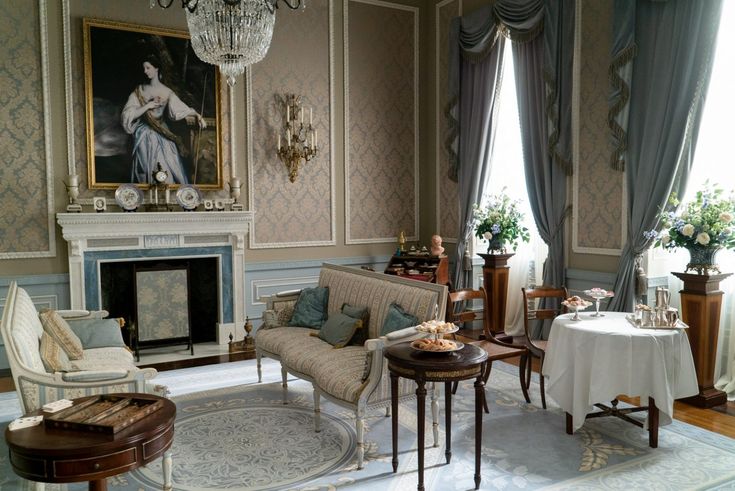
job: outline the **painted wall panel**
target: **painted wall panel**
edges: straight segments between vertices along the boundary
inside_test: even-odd
[[[331,58],[330,0],[313,0],[304,11],[293,12],[286,9],[279,10],[271,47],[265,59],[251,67],[248,87],[249,135],[250,145],[248,163],[250,208],[256,210],[254,232],[250,235],[251,248],[322,245],[333,245],[335,241],[334,210],[334,179],[331,126],[333,64]],[[303,107],[312,108],[314,127],[317,131],[319,148],[317,156],[307,163],[301,165],[295,183],[288,181],[288,170],[276,155],[276,130],[280,133],[285,146],[283,126],[285,118],[285,107],[276,104],[276,97],[287,93],[301,95]],[[308,113],[304,121],[308,124]]]
[[[47,257],[55,255],[55,235],[53,227],[53,173],[50,160],[50,130],[46,121],[48,99],[46,86],[48,55],[45,2],[12,1],[3,3],[3,11],[0,17],[0,44],[4,48],[0,66],[0,148],[2,152],[2,164],[0,168],[0,258]]]
[[[348,1],[346,5],[345,22],[345,96],[346,114],[345,118],[346,190],[346,243],[377,242],[393,242],[401,229],[410,240],[418,234],[418,98],[417,70],[418,66],[418,9],[385,2]]]

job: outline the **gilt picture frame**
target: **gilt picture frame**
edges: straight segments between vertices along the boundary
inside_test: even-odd
[[[220,83],[220,75],[215,66],[203,62],[193,53],[188,32],[156,27],[135,25],[101,19],[83,18],[85,99],[88,184],[89,189],[116,189],[120,184],[133,183],[146,190],[153,182],[153,173],[159,162],[168,172],[171,187],[193,184],[202,189],[223,189],[223,164]]]

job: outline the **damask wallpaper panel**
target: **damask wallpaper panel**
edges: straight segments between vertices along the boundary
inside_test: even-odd
[[[334,182],[331,133],[331,123],[333,64],[331,60],[332,41],[331,28],[331,2],[327,0],[312,0],[303,11],[292,12],[287,9],[279,10],[271,46],[265,59],[251,67],[247,97],[249,138],[248,166],[250,209],[256,212],[253,231],[250,235],[250,247],[255,248],[335,245],[334,200]],[[287,168],[276,155],[276,130],[280,133],[285,145],[283,126],[286,109],[276,103],[276,98],[287,94],[302,95],[302,107],[312,108],[313,125],[318,135],[318,153],[311,161],[301,164],[295,182],[289,181]]]
[[[461,15],[461,0],[447,0],[437,5],[436,28],[437,42],[436,46],[437,72],[437,98],[436,112],[437,134],[437,161],[438,173],[437,182],[438,232],[447,241],[456,241],[459,233],[458,183],[448,178],[449,170],[449,157],[444,145],[449,133],[449,125],[444,110],[448,102],[448,41],[451,19]]]
[[[612,36],[612,0],[583,0],[581,4],[581,24],[580,35],[584,42],[580,44],[580,77],[578,121],[579,127],[579,151],[574,179],[575,207],[573,230],[573,252],[618,255],[624,241],[622,224],[624,220],[623,195],[624,174],[610,169],[609,160],[612,149],[607,122],[607,99],[609,91],[608,69]]]
[[[48,58],[46,2],[42,0],[37,2],[15,1],[4,2],[3,14],[0,18],[0,44],[3,48],[3,60],[0,64],[0,106],[3,110],[0,116],[0,147],[3,153],[3,161],[0,167],[0,253],[0,259],[46,257],[55,257],[55,236],[53,218],[53,172],[50,155],[50,123],[44,118],[48,113]]]
[[[352,0],[345,2],[345,85],[346,243],[393,242],[401,229],[412,241],[418,233],[418,146],[418,79],[418,9],[388,2]]]

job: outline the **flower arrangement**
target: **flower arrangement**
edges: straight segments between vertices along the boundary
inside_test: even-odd
[[[519,204],[518,200],[512,200],[505,193],[505,187],[499,195],[491,195],[485,208],[481,208],[476,204],[474,205],[475,237],[488,241],[488,254],[492,251],[504,251],[506,244],[512,244],[513,250],[517,249],[519,239],[529,243],[530,237],[528,229],[522,225],[524,215],[518,210]]]
[[[659,234],[654,230],[643,233],[646,239],[655,239],[655,245],[671,250],[681,247],[689,249],[699,249],[704,248],[717,249],[721,248],[735,249],[735,236],[732,223],[735,216],[735,195],[725,199],[722,190],[715,185],[711,186],[705,181],[705,191],[698,191],[694,200],[683,205],[677,212],[667,211],[662,212],[659,217],[664,230]],[[668,201],[670,207],[678,207],[680,203],[675,193],[671,194]]]

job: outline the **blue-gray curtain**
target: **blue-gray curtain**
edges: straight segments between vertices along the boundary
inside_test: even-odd
[[[615,0],[614,50],[612,54],[611,79],[613,86],[609,119],[616,145],[612,160],[613,167],[625,170],[628,193],[627,228],[628,237],[620,258],[614,290],[616,294],[609,306],[610,310],[632,311],[635,300],[635,258],[650,246],[650,240],[644,239],[643,232],[659,228],[658,216],[671,192],[683,193],[691,166],[707,89],[711,72],[722,0],[692,1],[688,0],[642,1]],[[625,75],[629,76],[630,92],[627,129],[625,125],[625,109],[620,101],[626,94]],[[632,63],[632,68],[623,69],[626,63]],[[613,122],[621,127],[614,129]]]
[[[471,285],[471,261],[464,255],[473,233],[473,203],[479,203],[490,169],[489,163],[494,142],[497,101],[502,73],[502,63],[504,42],[490,13],[490,6],[463,17],[453,19],[450,34],[450,90],[453,94],[449,99],[455,103],[449,108],[457,130],[457,141],[452,143],[457,149],[454,166],[459,184],[459,238],[456,251],[453,287],[459,289]]]
[[[468,244],[473,232],[472,205],[480,202],[487,177],[490,171],[496,99],[501,77],[500,71],[496,68],[494,81],[486,74],[483,84],[467,82],[464,78],[470,75],[466,68],[471,65],[478,66],[479,62],[490,63],[499,68],[502,64],[503,37],[507,37],[515,43],[528,43],[536,39],[541,40],[540,34],[544,26],[544,0],[497,0],[493,5],[484,7],[465,17],[454,19],[449,41],[449,104],[444,113],[449,118],[450,134],[445,145],[450,157],[450,177],[459,181],[459,219],[460,229],[454,273],[455,288],[460,288],[469,284],[471,261],[466,253]],[[543,97],[539,109],[543,112]]]
[[[574,50],[574,0],[555,0],[544,3],[537,15],[543,15],[544,28],[543,35],[526,42],[513,42],[515,74],[527,189],[532,211],[540,236],[548,246],[549,250],[543,269],[543,284],[561,287],[565,282],[564,253],[564,223],[569,211],[566,201],[567,176],[572,173],[571,142],[572,58]],[[535,338],[547,338],[550,323],[537,324],[531,336]]]

